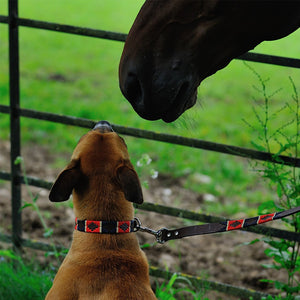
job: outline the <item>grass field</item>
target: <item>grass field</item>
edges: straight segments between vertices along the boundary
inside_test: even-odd
[[[266,83],[267,93],[272,94],[278,90],[272,97],[270,108],[272,112],[277,111],[287,102],[291,103],[293,91],[289,77],[292,78],[300,95],[300,69],[287,68],[256,63],[248,63],[249,67],[241,61],[235,60],[227,67],[204,81],[198,91],[198,101],[197,106],[187,112],[177,121],[171,124],[167,124],[160,121],[150,122],[139,118],[119,91],[118,78],[118,65],[124,43],[27,28],[20,28],[21,107],[99,120],[107,120],[111,123],[155,131],[181,135],[221,143],[253,148],[252,142],[260,143],[256,130],[257,121],[252,108],[254,104],[258,110],[263,101],[263,95],[257,91],[256,87],[260,88],[259,80],[250,68],[254,69],[263,79],[269,79]],[[146,152],[153,159],[151,166],[160,173],[176,177],[184,178],[185,187],[199,192],[212,194],[223,199],[222,203],[216,202],[206,202],[201,211],[232,218],[241,213],[256,215],[258,206],[263,202],[274,199],[275,194],[269,190],[268,183],[262,180],[259,174],[253,171],[253,165],[247,160],[231,156],[157,142],[125,137],[128,145],[132,160],[135,164]],[[60,23],[127,33],[142,3],[137,0],[57,0],[47,1],[19,0],[19,13],[21,17]],[[20,260],[15,257],[9,257],[10,252],[0,251],[0,299],[42,299],[52,283],[55,270],[42,270],[35,264],[24,264],[21,260],[17,271],[12,267],[11,260]],[[79,138],[86,130],[70,126],[58,125],[54,123],[22,118],[22,145],[38,144],[47,147],[55,160],[55,167],[62,169],[66,163],[62,158],[63,154],[71,152]],[[289,36],[278,41],[264,42],[256,48],[254,52],[300,58],[300,29]],[[0,104],[8,105],[8,32],[6,24],[0,24]],[[290,114],[285,110],[272,119],[269,130],[275,130],[290,120]],[[0,140],[9,140],[9,116],[0,113]],[[0,15],[7,15],[7,0],[0,0]],[[199,174],[208,176],[209,180],[205,183],[199,180]],[[292,125],[286,128],[288,134],[294,135]],[[138,168],[140,175],[145,177],[146,170]],[[246,126],[244,119],[253,127]],[[277,150],[275,143],[273,151]]]
[[[182,135],[222,143],[251,147],[251,142],[257,140],[256,131],[244,124],[243,119],[253,125],[256,121],[252,111],[253,97],[259,102],[262,97],[253,86],[260,86],[257,78],[249,68],[241,61],[235,60],[227,67],[204,81],[199,89],[197,106],[187,112],[177,121],[171,124],[166,124],[161,121],[149,122],[138,117],[121,93],[118,86],[118,65],[123,43],[28,28],[20,28],[21,107],[99,120],[107,120],[112,123],[156,131]],[[126,138],[133,161],[137,161],[145,152],[153,158],[153,167],[161,173],[187,177],[186,186],[203,193],[211,193],[218,196],[223,195],[231,200],[223,204],[214,204],[203,207],[204,211],[228,215],[253,207],[254,211],[261,201],[268,200],[272,195],[266,192],[257,174],[251,170],[248,161],[229,156],[157,142]],[[118,0],[100,1],[92,0],[87,3],[83,0],[63,1],[55,0],[37,5],[33,0],[19,0],[19,13],[22,17],[127,33],[142,3],[135,0]],[[36,120],[22,119],[22,144],[35,143],[47,146],[58,158],[60,153],[70,153],[78,139],[87,130]],[[267,89],[271,95],[275,90],[282,89],[273,96],[271,109],[275,111],[286,102],[291,100],[292,90],[289,78],[290,75],[300,91],[300,70],[255,63],[248,63],[263,79],[269,78]],[[278,41],[266,42],[255,49],[256,52],[300,58],[300,30],[286,38]],[[8,52],[7,25],[0,23],[0,104],[8,104]],[[0,114],[0,139],[9,140],[9,119],[7,115]],[[204,174],[212,179],[209,184],[201,184],[193,180],[196,174]],[[286,122],[290,117],[284,113],[272,121],[275,127]],[[0,14],[7,15],[7,1],[0,0]]]

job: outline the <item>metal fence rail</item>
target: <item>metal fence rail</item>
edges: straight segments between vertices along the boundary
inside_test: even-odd
[[[296,167],[300,167],[300,159],[288,156],[274,154],[236,146],[217,143],[193,138],[188,138],[181,136],[161,133],[129,127],[117,125],[112,125],[115,131],[121,134],[146,139],[169,143],[184,146],[206,150],[247,158],[287,165]],[[96,121],[76,117],[43,112],[29,109],[23,109],[19,108],[17,110],[20,116],[35,119],[54,122],[67,125],[71,125],[91,129],[96,123]],[[10,113],[9,106],[0,105],[0,112],[8,114]]]
[[[56,23],[42,21],[22,18],[16,17],[15,20],[16,25],[26,27],[53,31],[78,35],[98,38],[105,39],[122,42],[125,42],[127,34],[95,29]],[[261,53],[248,52],[238,57],[237,59],[255,62],[265,63],[283,66],[296,68],[300,68],[300,59],[291,58],[272,55],[260,54]],[[9,23],[9,18],[0,14],[0,22],[5,24]]]
[[[139,205],[134,204],[135,207],[141,210],[155,212],[161,214],[190,220],[199,222],[208,223],[213,223],[226,221],[227,219],[223,217],[214,216],[212,215],[202,214],[182,209],[152,203],[144,202],[143,204]],[[277,238],[281,238],[292,241],[300,241],[300,233],[279,229],[274,228],[263,225],[256,225],[255,227],[251,227],[243,228],[241,230],[263,235]],[[50,190],[53,183],[33,177],[27,176],[26,181],[28,184],[32,186]],[[6,172],[0,171],[0,179],[9,181],[11,177],[11,174]],[[25,184],[25,179],[22,175],[17,180],[23,184]]]
[[[45,251],[49,251],[51,245],[24,239],[22,237],[21,194],[21,185],[25,182],[21,174],[20,165],[14,163],[16,158],[20,155],[20,117],[26,117],[88,128],[92,128],[95,122],[90,120],[20,108],[20,101],[19,43],[19,26],[37,29],[48,30],[65,33],[124,42],[126,38],[126,34],[68,25],[23,18],[18,17],[18,0],[9,0],[9,11],[8,16],[0,15],[0,23],[8,25],[9,35],[9,92],[10,102],[9,106],[0,105],[0,113],[10,114],[11,173],[0,171],[0,180],[11,180],[12,227],[12,235],[0,234],[0,241],[12,243],[17,250],[23,246]],[[269,161],[293,166],[300,167],[300,159],[286,156],[278,156],[263,152],[229,145],[225,145],[201,140],[136,129],[117,125],[113,125],[115,131],[126,135],[186,146],[253,159]],[[224,221],[224,218],[205,215],[149,203],[145,203],[137,208],[201,222],[217,222]],[[184,275],[191,281],[194,286],[201,286],[208,284],[212,289],[245,298],[259,299],[266,294],[220,283],[206,281],[200,278]],[[289,67],[300,68],[300,59],[261,54],[250,52],[236,58],[238,59]],[[300,241],[300,234],[292,232],[261,226],[256,226],[244,230],[289,240]],[[28,177],[27,182],[31,185],[47,189],[51,188],[51,183],[36,178]],[[158,270],[152,267],[150,271],[151,275],[167,279],[173,275],[169,272]]]

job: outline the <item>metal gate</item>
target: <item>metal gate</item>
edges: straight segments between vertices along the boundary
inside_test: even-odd
[[[18,0],[9,0],[9,16],[0,15],[0,23],[8,24],[9,36],[9,92],[10,102],[9,106],[0,105],[0,113],[9,114],[10,118],[11,172],[0,171],[0,179],[11,181],[12,235],[0,234],[0,241],[12,243],[15,248],[29,247],[46,251],[52,249],[50,245],[22,238],[21,194],[21,187],[25,181],[21,173],[20,165],[14,163],[16,158],[20,156],[21,150],[20,117],[39,119],[64,124],[82,127],[90,129],[96,124],[91,120],[42,112],[28,109],[21,109],[20,104],[19,42],[19,30],[20,26],[67,33],[124,42],[126,38],[125,34],[53,23],[21,18],[18,15]],[[114,124],[114,128],[118,133],[144,139],[148,139],[212,151],[254,159],[276,162],[271,154],[230,145],[225,145],[207,141],[179,136],[159,133],[121,126]],[[144,203],[138,209],[157,212],[164,214],[202,222],[220,222],[225,220],[224,218],[211,216],[149,203]],[[186,275],[195,287],[207,284],[214,290],[244,298],[259,299],[266,294],[225,284],[200,279],[196,277]],[[247,53],[237,58],[243,60],[266,63],[295,68],[300,68],[300,59],[296,59],[255,53]],[[300,234],[288,231],[265,227],[259,225],[244,230],[279,238],[290,240],[300,241]],[[51,183],[28,176],[27,180],[30,185],[50,189]],[[171,277],[172,273],[151,267],[150,271],[151,275],[167,279]],[[300,167],[300,159],[284,156],[279,157],[284,164]]]

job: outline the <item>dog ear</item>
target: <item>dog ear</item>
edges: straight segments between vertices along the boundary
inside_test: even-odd
[[[72,160],[60,174],[59,174],[50,191],[49,197],[50,201],[55,202],[60,202],[68,200],[71,194],[73,189],[77,183],[81,175],[81,173],[79,165],[79,160]]]
[[[143,197],[142,190],[138,176],[136,172],[132,169],[126,166],[122,166],[117,169],[117,177],[120,184],[124,193],[125,197],[128,201],[133,202],[138,204],[142,204],[143,202]]]

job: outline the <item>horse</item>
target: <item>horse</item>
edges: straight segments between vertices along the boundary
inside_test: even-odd
[[[192,107],[197,99],[197,88],[204,79],[228,65],[231,60],[252,49],[263,41],[280,39],[288,35],[300,27],[300,0],[146,0],[139,12],[128,34],[121,57],[119,68],[119,82],[122,93],[141,117],[148,120],[154,120],[161,119],[166,122],[171,122],[175,120],[186,110]]]

